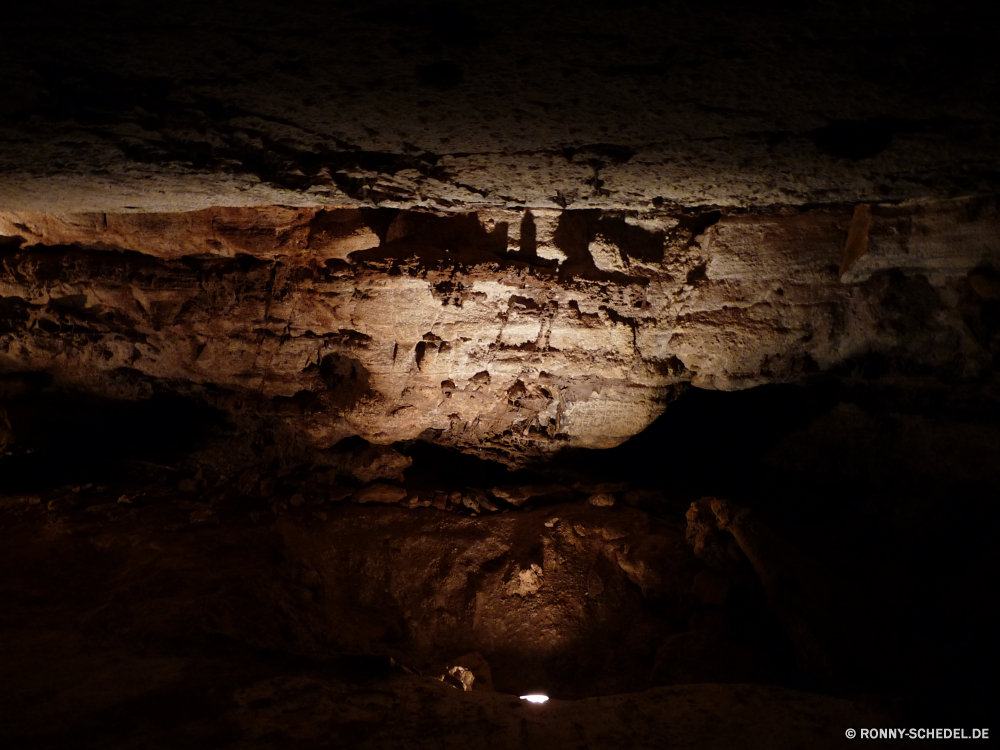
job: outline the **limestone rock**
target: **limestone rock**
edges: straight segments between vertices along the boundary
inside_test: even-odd
[[[522,597],[530,596],[536,593],[542,586],[544,582],[544,574],[542,569],[539,565],[532,563],[527,569],[521,570],[516,568],[507,585],[507,591],[508,595],[516,595]]]
[[[399,482],[403,477],[403,472],[412,464],[412,460],[388,446],[373,445],[359,450],[335,453],[323,457],[324,465],[331,467],[330,472],[334,478],[339,475],[348,476],[367,484],[379,479]]]
[[[589,497],[587,501],[590,505],[598,507],[612,507],[616,502],[614,494],[604,493],[600,493],[598,494],[594,494]]]
[[[523,485],[508,487],[501,487],[493,488],[492,493],[497,497],[515,506],[520,507],[530,500],[551,501],[567,500],[572,498],[572,492],[564,486],[556,484],[546,485]]]
[[[397,503],[405,498],[407,493],[405,489],[391,485],[380,483],[376,483],[360,489],[353,493],[353,499],[359,503],[374,503],[393,504]]]
[[[0,746],[237,747],[843,747],[845,727],[917,726],[932,695],[974,715],[969,697],[989,650],[997,560],[991,499],[1000,485],[996,404],[1000,402],[1000,55],[981,14],[924,0],[836,3],[485,2],[211,3],[13,3],[4,8],[0,82],[0,474],[40,484],[0,499]],[[772,413],[754,415],[742,445],[707,418],[704,430],[677,429],[649,451],[642,480],[622,463],[606,474],[632,483],[602,484],[585,451],[640,448],[628,444],[689,388],[729,391],[818,380],[844,403],[783,439],[755,480],[749,455],[766,444]],[[725,681],[831,684],[841,696],[900,690],[920,699],[902,720],[854,701]],[[747,507],[705,496],[689,509],[686,540],[674,501],[746,479]],[[820,491],[771,524],[797,498],[767,478],[775,465],[813,478]],[[534,480],[482,478],[454,450],[533,472]],[[532,686],[552,688],[546,707],[521,705],[511,697]],[[116,454],[134,457],[100,478],[75,477],[74,460],[97,475]],[[439,471],[409,465],[426,450]],[[839,479],[861,496],[841,503]]]
[[[449,673],[452,669],[461,670],[463,684],[469,684],[467,690],[484,691],[493,691],[492,673],[488,662],[479,652],[472,652],[449,660]]]
[[[29,7],[5,17],[8,55],[0,62],[2,137],[0,141],[0,204],[20,210],[50,211],[70,207],[102,213],[210,210],[234,206],[324,207],[531,206],[540,214],[566,207],[612,210],[661,205],[735,207],[902,201],[995,190],[997,105],[991,87],[998,73],[989,40],[973,32],[977,18],[961,11],[942,15],[933,4],[882,3],[865,13],[812,4],[791,15],[782,4],[730,10],[596,4],[567,13],[561,5],[471,3],[415,18],[409,3],[391,1],[369,18],[352,5],[326,4],[303,10],[247,1],[236,14],[208,4],[181,1],[162,7],[116,6],[110,15],[59,8],[60,23],[37,23]],[[617,244],[600,240],[596,266],[614,272],[628,263]],[[371,242],[366,232],[326,228],[337,241]],[[567,256],[566,250],[549,245],[536,252],[541,258]],[[303,58],[303,34],[314,40]],[[540,215],[536,235],[547,230]]]
[[[841,277],[836,267],[851,213],[841,207],[770,213],[637,211],[625,212],[552,211],[552,231],[536,231],[536,250],[546,243],[564,250],[560,267],[512,245],[510,227],[522,225],[530,212],[508,209],[438,216],[414,211],[272,208],[118,217],[102,214],[44,214],[0,210],[0,231],[26,243],[6,253],[0,276],[0,356],[10,377],[46,376],[57,386],[115,399],[141,399],[167,384],[225,414],[242,429],[282,433],[284,442],[323,452],[351,435],[382,445],[418,437],[517,465],[569,447],[612,448],[643,429],[688,385],[726,390],[794,380],[878,353],[904,370],[950,368],[968,379],[990,376],[991,344],[964,321],[987,315],[986,270],[1000,263],[1000,220],[995,199],[979,198],[870,207],[869,250]],[[327,257],[328,234],[368,226],[379,243],[338,257]],[[374,448],[369,466],[343,467],[362,481],[399,478],[401,460]],[[616,244],[628,271],[601,270],[592,259],[596,238]]]
[[[448,675],[455,679],[461,686],[463,690],[467,692],[472,690],[475,680],[475,676],[471,670],[461,666],[452,666],[447,669]]]

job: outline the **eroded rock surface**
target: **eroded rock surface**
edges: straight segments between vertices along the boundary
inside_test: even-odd
[[[385,210],[215,209],[188,214],[139,215],[3,213],[0,228],[6,237],[2,276],[2,366],[5,373],[46,372],[55,386],[132,400],[163,389],[188,393],[245,423],[247,412],[280,426],[306,445],[324,449],[353,434],[381,444],[420,437],[513,462],[566,447],[604,448],[618,444],[645,428],[685,385],[729,390],[798,379],[875,355],[908,373],[944,372],[967,383],[991,377],[998,345],[989,282],[1000,260],[1000,227],[995,199],[873,206],[865,247],[842,277],[839,272],[852,215],[851,207],[771,212],[697,212],[489,211],[453,216]]]
[[[35,23],[36,5],[10,10],[7,54],[0,59],[0,204],[24,210],[187,211],[218,205],[513,207],[631,209],[657,206],[769,206],[945,197],[994,190],[999,166],[996,35],[972,6],[947,10],[928,0],[867,4],[745,5],[724,0],[698,5],[638,2],[618,5],[513,1],[498,3],[308,3],[279,5],[261,0],[207,4],[181,0],[163,8],[125,2],[103,4],[95,12],[63,2]]]
[[[582,488],[575,500],[545,505],[543,497],[509,513],[478,514],[458,504],[443,510],[352,503],[307,490],[285,485],[270,506],[241,493],[242,478],[212,486],[207,474],[177,490],[162,480],[171,472],[151,466],[145,482],[61,487],[35,495],[1,497],[0,563],[19,574],[1,579],[0,655],[5,667],[0,735],[5,741],[67,745],[81,730],[101,746],[176,745],[181,737],[211,745],[265,747],[275,739],[412,744],[415,728],[433,720],[435,747],[487,730],[497,747],[523,746],[524,731],[539,742],[563,742],[564,732],[600,744],[612,733],[626,743],[676,737],[699,745],[712,736],[738,747],[740,742],[788,747],[840,742],[846,726],[908,726],[927,713],[908,691],[931,689],[956,657],[948,642],[935,643],[915,659],[912,646],[924,637],[920,620],[893,613],[892,596],[919,610],[950,600],[944,638],[967,631],[961,619],[988,605],[982,586],[996,576],[987,560],[954,584],[920,579],[901,591],[892,569],[920,558],[905,542],[873,546],[833,599],[816,586],[830,579],[813,554],[836,566],[844,530],[815,528],[805,537],[780,532],[765,516],[725,501],[704,499],[689,514],[690,547],[681,517],[661,498],[651,514],[622,503],[595,508]],[[834,687],[886,691],[879,699],[818,696],[814,663],[796,663],[805,635],[830,654]],[[515,696],[537,690],[553,697],[542,713],[531,713]],[[734,738],[725,728],[751,708]],[[816,543],[807,557],[799,551],[805,538]]]
[[[40,747],[842,747],[846,727],[987,726],[998,562],[996,492],[1000,484],[1000,200],[1000,69],[995,32],[977,11],[921,0],[846,3],[476,2],[100,2],[70,5],[39,0],[4,8],[0,89],[0,745]],[[541,690],[554,699],[526,707],[513,697]]]

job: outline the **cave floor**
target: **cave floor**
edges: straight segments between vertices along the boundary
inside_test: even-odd
[[[3,456],[0,524],[0,745],[31,748],[234,747],[523,747],[839,747],[849,727],[986,726],[994,708],[986,655],[995,649],[989,625],[996,593],[995,427],[970,411],[914,409],[840,388],[760,389],[740,394],[690,392],[650,429],[617,450],[571,454],[534,470],[512,470],[421,442],[384,447],[348,439],[317,464],[262,464],[227,475],[214,460],[221,452],[168,439],[175,404],[52,423],[32,451]],[[517,699],[537,690],[552,699],[539,707]],[[165,436],[161,442],[122,442],[136,432]]]
[[[900,703],[884,698],[847,698],[763,684],[689,684],[530,705],[507,692],[466,691],[381,653],[335,653],[320,637],[286,630],[321,628],[308,614],[324,589],[302,584],[310,536],[323,535],[323,522],[311,514],[293,514],[257,524],[244,515],[220,513],[209,520],[196,504],[164,489],[138,488],[106,487],[103,491],[124,498],[122,502],[102,502],[95,489],[70,488],[6,503],[0,535],[3,599],[0,645],[0,739],[5,747],[61,748],[66,747],[466,747],[472,740],[482,747],[643,747],[648,746],[837,747],[847,726],[894,726]],[[455,516],[439,510],[345,506],[330,520],[346,523],[349,517],[422,513],[439,526]],[[603,509],[562,504],[511,515],[573,518],[578,526]]]
[[[490,748],[699,746],[752,747],[837,747],[847,726],[895,726],[894,713],[881,706],[769,686],[710,684],[655,688],[642,692],[533,706],[501,693],[464,693],[430,678],[393,673],[372,674],[372,665],[350,660],[313,661],[194,636],[162,649],[137,650],[114,642],[96,643],[55,627],[45,630],[4,630],[3,743],[10,748],[106,747],[111,748],[317,747],[438,748],[465,747],[471,742]]]

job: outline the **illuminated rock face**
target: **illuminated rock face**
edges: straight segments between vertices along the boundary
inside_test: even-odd
[[[9,52],[0,62],[0,232],[27,240],[18,250],[7,246],[3,286],[5,371],[45,370],[62,385],[134,399],[154,387],[192,390],[230,414],[257,411],[317,447],[356,433],[380,444],[421,436],[509,461],[567,446],[611,447],[644,429],[684,385],[727,390],[796,379],[872,354],[916,369],[940,367],[972,379],[989,366],[991,343],[963,322],[980,316],[993,278],[970,270],[997,263],[996,202],[953,197],[995,194],[998,165],[997,63],[990,40],[966,39],[956,47],[936,41],[962,37],[969,20],[919,2],[846,13],[826,7],[751,9],[730,3],[688,9],[651,3],[571,8],[520,2],[422,6],[330,4],[299,11],[253,0],[234,11],[181,1],[161,10],[115,2],[94,13],[66,7],[53,24],[37,25],[26,8],[11,10]],[[841,279],[849,225],[857,205],[872,205],[868,248]]]
[[[4,254],[2,360],[5,372],[44,371],[61,386],[112,396],[140,397],[155,383],[196,394],[225,411],[260,410],[319,448],[353,434],[381,444],[421,437],[511,461],[566,447],[609,448],[642,431],[685,384],[728,391],[830,371],[863,356],[878,355],[910,369],[947,369],[968,380],[990,372],[993,343],[968,325],[997,294],[988,266],[1000,262],[1000,222],[995,201],[970,199],[874,208],[865,254],[841,277],[839,267],[852,212],[849,207],[764,213],[710,212],[485,211],[445,216],[388,210],[260,208],[149,215],[0,213],[0,232],[12,238]]]

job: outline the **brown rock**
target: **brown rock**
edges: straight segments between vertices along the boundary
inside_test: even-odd
[[[484,657],[478,652],[472,652],[449,660],[449,670],[456,668],[465,670],[473,679],[469,683],[469,689],[476,691],[494,691],[490,665]]]
[[[459,503],[454,499],[451,501],[456,505],[460,504],[475,512],[495,512],[499,509],[489,498],[484,491],[475,489],[470,489],[460,494]]]
[[[869,204],[860,204],[855,207],[841,261],[839,270],[841,275],[846,274],[856,262],[868,252],[869,235],[872,219]]]
[[[340,502],[350,497],[354,493],[354,489],[335,484],[329,488],[328,498],[330,502]]]
[[[830,269],[831,248],[841,249],[848,216],[843,210],[716,212],[701,217],[709,224],[692,234],[685,213],[658,209],[627,221],[617,213],[535,212],[535,258],[562,262],[562,267],[529,266],[507,255],[506,241],[484,248],[487,225],[516,227],[529,216],[524,209],[433,218],[403,209],[376,248],[360,249],[315,273],[319,238],[336,225],[361,227],[368,220],[358,210],[275,207],[152,214],[0,212],[0,232],[27,240],[26,246],[6,252],[0,283],[12,305],[11,330],[5,334],[17,370],[46,371],[57,349],[62,386],[112,399],[144,399],[150,378],[205,397],[239,425],[296,442],[333,462],[330,468],[363,482],[398,479],[409,460],[384,445],[423,436],[445,445],[476,452],[489,444],[490,456],[516,465],[566,447],[611,448],[647,427],[686,385],[726,390],[797,379],[813,371],[837,368],[864,351],[897,359],[910,370],[960,361],[965,378],[990,374],[988,345],[969,329],[950,296],[955,285],[968,283],[975,299],[990,301],[987,268],[997,253],[941,237],[996,235],[996,200],[975,198],[871,208],[871,234],[879,237],[879,252],[861,255],[840,280]],[[101,323],[87,332],[86,345],[59,349],[66,317]],[[352,435],[377,444],[345,456],[325,452]],[[926,295],[910,280],[887,273],[902,266],[924,279]],[[135,253],[108,265],[104,248],[124,248]],[[582,237],[570,258],[559,244],[569,235]],[[887,317],[898,316],[902,328],[877,324]],[[259,488],[241,480],[243,494],[253,495]],[[245,266],[230,260],[236,253],[254,261]],[[250,372],[261,388],[245,391]]]
[[[610,494],[614,495],[624,493],[628,491],[628,482],[604,483],[579,483],[573,484],[573,489],[584,494]]]
[[[461,666],[452,666],[447,668],[447,673],[463,690],[467,692],[472,690],[475,677],[471,670]]]
[[[541,485],[497,487],[491,491],[494,496],[518,507],[523,505],[530,500],[550,502],[556,502],[570,500],[576,497],[571,490],[563,485],[555,484]]]
[[[353,497],[354,501],[360,503],[373,503],[393,504],[397,503],[406,497],[407,493],[405,489],[395,486],[381,483],[378,483],[362,488],[353,493]]]
[[[516,595],[522,597],[530,596],[536,593],[542,587],[544,580],[544,576],[543,569],[538,565],[533,563],[527,568],[522,570],[517,566],[507,584],[506,590],[509,596]]]
[[[178,490],[187,493],[192,493],[197,491],[198,487],[198,483],[192,478],[186,478],[178,481]]]
[[[480,507],[476,497],[470,494],[463,494],[459,496],[462,505],[474,512],[479,512]]]
[[[750,585],[752,579],[728,550],[730,539],[720,533],[717,520],[712,510],[710,498],[704,498],[692,503],[686,514],[687,523],[686,532],[686,540],[693,548],[694,554],[702,560],[712,569],[745,586]]]
[[[730,582],[726,579],[707,570],[702,570],[697,573],[694,579],[692,593],[701,603],[714,606],[721,606],[725,604],[729,594]]]
[[[379,479],[397,481],[402,480],[404,470],[412,464],[412,460],[388,446],[372,445],[359,450],[341,453],[335,453],[327,459],[332,468],[331,479],[338,474],[348,476],[367,484]]]
[[[599,507],[609,507],[614,505],[616,501],[614,494],[604,493],[594,494],[589,497],[587,501],[589,505]]]
[[[587,597],[596,598],[602,594],[605,587],[602,579],[599,573],[594,569],[588,572],[587,579]]]

